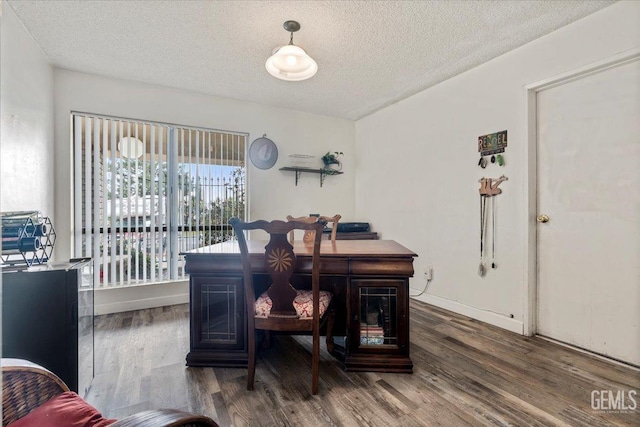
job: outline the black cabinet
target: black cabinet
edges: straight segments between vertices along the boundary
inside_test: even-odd
[[[92,268],[75,265],[73,268],[57,268],[53,265],[18,271],[2,271],[2,357],[27,359],[45,367],[57,375],[73,390],[84,396],[90,386],[94,373],[94,352],[93,319],[94,313]]]

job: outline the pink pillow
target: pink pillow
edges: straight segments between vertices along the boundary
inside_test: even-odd
[[[104,427],[118,420],[104,418],[99,411],[87,403],[78,395],[74,392],[66,392],[46,402],[25,416],[8,425],[7,427],[58,427],[62,426],[69,427]]]

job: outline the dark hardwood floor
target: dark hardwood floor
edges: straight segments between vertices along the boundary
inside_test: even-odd
[[[208,368],[189,368],[184,365],[189,346],[188,304],[96,317],[96,376],[86,399],[109,417],[118,418],[146,409],[171,407],[206,414],[223,426],[464,426],[491,425],[553,426],[557,425],[582,426],[640,425],[640,371],[608,362],[536,337],[525,337],[412,300],[411,305],[411,354],[414,364],[414,374],[346,373],[322,345],[319,395],[311,396],[310,341],[308,337],[274,337],[271,348],[258,354],[255,391],[246,391],[246,369]],[[596,397],[625,393],[625,410],[612,411],[591,409],[592,390],[597,390]],[[627,397],[634,389],[636,405]]]

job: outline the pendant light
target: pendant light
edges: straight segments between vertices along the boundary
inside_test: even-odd
[[[318,67],[316,62],[301,48],[293,44],[293,33],[300,29],[300,24],[295,21],[286,21],[283,25],[284,29],[291,33],[290,40],[288,45],[278,47],[273,50],[272,54],[267,60],[265,66],[268,72],[273,76],[279,79],[289,81],[300,81],[308,79],[312,77],[316,74]]]
[[[142,157],[145,153],[145,148],[144,144],[140,139],[132,137],[123,137],[119,142],[117,146],[120,153],[124,158],[133,159]]]

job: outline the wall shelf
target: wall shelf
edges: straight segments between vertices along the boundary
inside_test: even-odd
[[[329,173],[327,173],[327,170],[322,168],[318,169],[297,167],[283,167],[278,170],[285,171],[291,171],[295,172],[295,184],[297,187],[299,177],[301,173],[314,173],[320,175],[320,187],[322,187],[324,180],[325,175],[338,175],[344,173],[340,171],[332,171]]]

